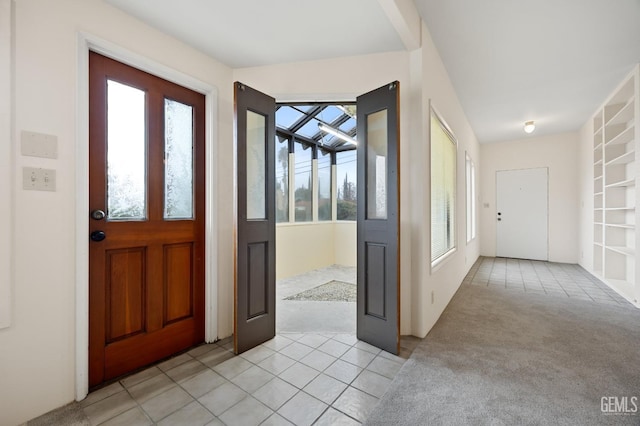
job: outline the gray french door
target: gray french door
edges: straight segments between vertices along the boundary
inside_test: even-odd
[[[399,348],[399,166],[399,82],[394,82],[357,98],[358,144],[357,305],[357,335],[359,339],[397,355]],[[242,353],[275,336],[275,99],[236,81],[234,86],[237,163],[237,194],[234,341],[235,353]]]
[[[400,284],[399,253],[400,243],[399,116],[399,82],[395,81],[357,98],[357,132],[358,136],[357,161],[358,176],[357,193],[358,204],[357,219],[357,338],[393,354],[399,353],[399,294]]]
[[[275,99],[240,83],[234,83],[237,157],[237,197],[235,283],[234,349],[236,354],[244,352],[274,337],[275,333],[275,134]]]

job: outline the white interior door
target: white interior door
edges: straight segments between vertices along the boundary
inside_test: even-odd
[[[496,191],[497,199],[497,256],[502,257],[517,258],[537,260],[548,260],[548,168],[537,168],[518,170],[498,171],[496,177],[497,187]]]

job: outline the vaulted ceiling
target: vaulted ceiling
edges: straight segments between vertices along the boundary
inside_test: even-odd
[[[525,120],[535,120],[538,127],[533,136],[578,130],[640,58],[640,0],[539,0],[535,2],[504,0],[324,0],[320,2],[308,0],[180,0],[104,0],[157,28],[178,38],[233,68],[323,59],[408,49],[394,16],[390,16],[389,2],[413,8],[424,20],[452,81],[464,110],[480,142],[490,142],[523,138],[522,126]]]

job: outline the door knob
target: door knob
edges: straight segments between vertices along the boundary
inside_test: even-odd
[[[95,242],[99,242],[104,240],[106,237],[106,235],[104,231],[96,230],[98,231],[93,231],[90,235],[90,239]]]
[[[101,220],[105,218],[106,216],[105,212],[102,210],[96,209],[98,210],[93,210],[91,213],[91,218],[95,220]]]

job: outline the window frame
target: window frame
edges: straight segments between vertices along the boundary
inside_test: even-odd
[[[430,109],[429,120],[429,149],[430,183],[429,187],[430,193],[430,209],[429,213],[430,221],[430,244],[429,249],[431,268],[432,273],[436,270],[457,252],[458,247],[457,206],[457,191],[458,147],[459,147],[458,140],[448,124],[434,106],[430,102],[429,111]],[[432,215],[433,193],[433,182],[431,174],[432,172],[431,168],[433,152],[433,140],[432,117],[439,123],[440,127],[450,140],[454,146],[453,188],[453,206],[451,210],[453,213],[451,227],[453,231],[452,246],[443,253],[434,259],[433,256],[433,220]]]
[[[468,245],[475,240],[477,236],[477,187],[475,167],[475,163],[467,150],[465,153],[465,180],[466,186],[465,190],[466,194],[466,241]]]

